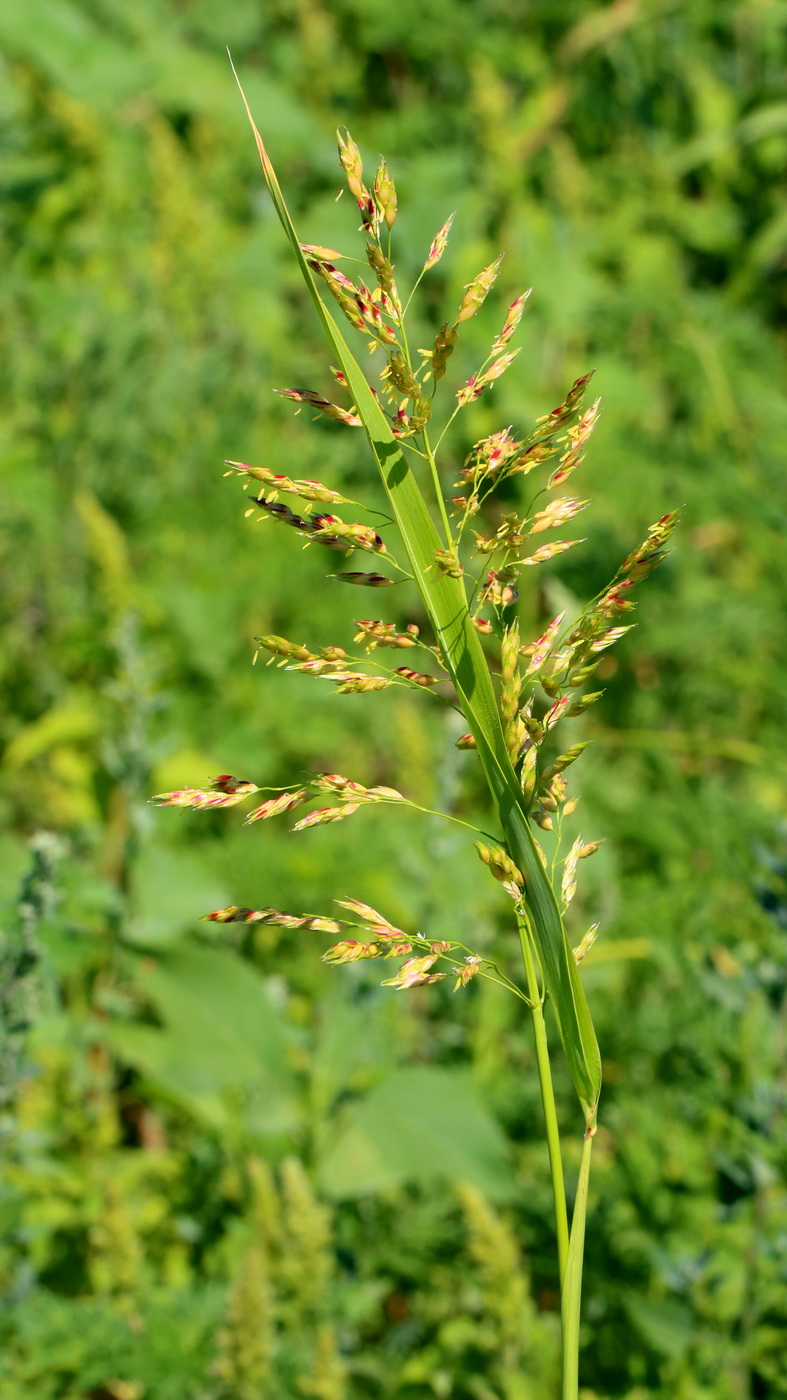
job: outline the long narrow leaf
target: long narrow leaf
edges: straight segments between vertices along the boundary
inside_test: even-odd
[[[593,1119],[601,1085],[600,1057],[589,1009],[555,898],[531,832],[520,787],[508,755],[491,680],[479,638],[471,622],[463,583],[436,568],[436,554],[443,546],[419,486],[362,371],[323,301],[303,252],[272,165],[238,79],[238,85],[256,141],[265,181],[280,219],[367,434],[408,558],[485,770],[512,857],[525,876],[528,906],[541,963],[573,1081],[588,1121]]]

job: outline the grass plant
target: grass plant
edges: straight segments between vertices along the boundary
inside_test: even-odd
[[[363,432],[387,508],[350,501],[327,483],[276,474],[266,466],[229,461],[229,474],[239,477],[251,500],[247,513],[287,527],[309,544],[343,555],[373,555],[373,568],[339,568],[328,576],[342,586],[399,590],[393,617],[356,620],[353,652],[331,641],[314,649],[275,634],[258,637],[258,652],[303,675],[307,684],[327,680],[341,694],[363,694],[399,686],[454,709],[463,719],[458,748],[475,751],[498,829],[492,834],[471,828],[476,852],[507,899],[522,951],[522,976],[512,976],[470,943],[399,928],[358,898],[339,898],[340,918],[231,905],[205,915],[211,921],[309,930],[338,938],[323,955],[329,964],[398,959],[398,968],[382,984],[403,991],[452,978],[457,992],[476,977],[496,982],[525,1005],[532,1019],[553,1195],[561,1296],[563,1400],[577,1400],[581,1286],[590,1167],[601,1089],[601,1059],[580,968],[597,928],[576,937],[566,916],[577,886],[577,866],[602,844],[569,830],[577,806],[565,775],[586,747],[574,723],[603,693],[589,688],[603,655],[627,633],[635,586],[662,561],[678,512],[662,515],[584,609],[557,613],[538,637],[522,642],[517,610],[521,581],[583,541],[554,536],[589,504],[563,490],[581,463],[600,405],[589,401],[590,372],[574,382],[561,404],[528,428],[499,428],[474,444],[454,484],[447,446],[456,419],[510,369],[517,356],[511,345],[530,294],[525,290],[506,308],[501,329],[475,373],[446,396],[451,356],[466,322],[476,316],[495,286],[501,258],[484,267],[466,287],[463,299],[426,350],[412,347],[412,298],[446,251],[453,214],[437,232],[409,295],[398,289],[395,273],[396,188],[384,159],[367,186],[360,151],[345,128],[338,132],[340,161],[361,219],[361,257],[363,276],[350,277],[337,266],[344,254],[300,240],[272,164],[241,88],[271,199],[329,345],[342,404],[314,389],[288,388],[279,391],[299,407],[336,422],[337,431]],[[370,804],[421,807],[395,788],[363,784],[342,774],[319,773],[264,797],[245,818],[251,824],[318,802],[295,822],[295,831],[344,820]],[[545,1014],[548,1006],[578,1099],[583,1145],[570,1219]],[[264,791],[255,782],[223,773],[209,788],[183,788],[157,795],[158,805],[205,810],[232,807]],[[363,369],[335,318],[337,312],[371,352],[376,385]],[[415,589],[431,633],[406,619],[405,597]],[[378,660],[379,652],[406,652],[409,665],[389,666]],[[535,836],[534,827],[554,834],[549,859]],[[368,518],[345,519],[348,505]]]

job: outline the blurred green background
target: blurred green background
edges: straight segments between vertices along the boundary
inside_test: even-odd
[[[508,423],[525,428],[590,367],[605,408],[577,489],[593,498],[585,546],[523,593],[524,630],[596,591],[660,513],[685,505],[674,555],[642,589],[637,628],[604,664],[605,698],[582,723],[593,745],[576,772],[583,833],[608,839],[579,884],[577,926],[599,919],[603,934],[585,969],[606,1068],[590,1209],[582,1352],[583,1400],[744,1400],[787,1395],[787,1234],[784,998],[787,984],[784,371],[787,113],[785,0],[397,0],[7,0],[0,13],[2,593],[2,1103],[2,1400],[388,1400],[545,1400],[554,1395],[558,1320],[551,1208],[529,1026],[494,987],[386,993],[374,970],[325,968],[320,936],[198,924],[203,912],[229,902],[328,913],[332,897],[350,894],[435,937],[462,935],[516,966],[499,894],[457,829],[391,810],[300,836],[275,823],[243,829],[241,814],[153,813],[147,795],[230,771],[270,784],[319,768],[395,785],[425,804],[475,812],[472,756],[457,754],[439,708],[405,695],[336,697],[310,680],[250,665],[255,632],[277,631],[310,645],[349,644],[354,615],[417,616],[410,602],[324,585],[325,561],[286,532],[247,521],[222,459],[255,461],[362,495],[370,470],[358,436],[292,413],[273,386],[330,387],[325,358],[270,208],[224,50],[229,45],[306,239],[348,249],[356,223],[341,186],[333,129],[346,121],[370,162],[383,150],[398,183],[397,264],[401,285],[415,276],[437,227],[457,209],[450,248],[424,296],[422,326],[441,324],[478,268],[505,251],[498,289],[456,361],[457,378],[498,323],[504,299],[533,284],[516,368],[465,415],[451,452]],[[562,1123],[578,1151],[581,1126],[567,1079],[558,1071]]]

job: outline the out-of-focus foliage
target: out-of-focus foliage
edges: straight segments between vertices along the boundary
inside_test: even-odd
[[[424,335],[455,307],[464,284],[502,248],[502,295],[533,285],[518,366],[468,414],[455,447],[548,410],[575,376],[594,366],[605,412],[585,469],[588,543],[521,602],[523,632],[598,589],[654,517],[685,501],[677,553],[644,589],[637,628],[603,667],[607,697],[580,725],[594,744],[578,770],[583,832],[608,838],[575,901],[603,930],[585,973],[605,1059],[606,1086],[591,1202],[582,1367],[586,1400],[718,1400],[786,1396],[787,1221],[783,1043],[785,972],[785,618],[784,355],[787,115],[784,0],[633,0],[383,4],[381,0],[182,0],[9,0],[0,13],[2,554],[3,976],[2,1394],[10,1400],[166,1400],[285,1396],[535,1400],[553,1394],[557,1322],[551,1215],[529,1028],[493,987],[383,995],[373,974],[341,975],[320,965],[318,934],[196,932],[198,915],[227,902],[326,912],[333,895],[354,894],[439,939],[462,923],[516,965],[495,892],[462,836],[411,814],[364,812],[348,825],[295,835],[272,823],[244,830],[236,814],[151,813],[145,796],[231,770],[269,784],[318,768],[397,786],[424,804],[472,804],[472,755],[458,756],[436,706],[383,696],[332,697],[300,677],[250,666],[253,634],[273,630],[312,644],[343,643],[369,596],[325,584],[323,562],[272,527],[251,524],[220,463],[231,456],[362,493],[369,470],[354,434],[297,418],[269,391],[286,383],[327,389],[324,358],[267,203],[223,48],[229,43],[307,238],[346,246],[354,221],[333,154],[333,127],[346,120],[369,156],[385,151],[398,184],[397,263],[402,284],[418,270],[437,227],[457,209],[452,242],[424,302]],[[492,325],[492,311],[467,338],[468,365]],[[562,1082],[566,1134],[576,1115]]]

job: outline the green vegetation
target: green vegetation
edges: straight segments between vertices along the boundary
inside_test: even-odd
[[[370,473],[361,443],[326,424],[306,429],[272,387],[323,382],[322,351],[261,184],[222,46],[228,41],[306,237],[331,243],[348,227],[330,142],[338,120],[395,164],[402,206],[401,283],[412,282],[436,229],[455,207],[457,237],[438,268],[433,316],[503,247],[502,294],[533,284],[519,360],[488,396],[469,406],[458,455],[501,423],[534,420],[592,365],[604,409],[583,474],[588,543],[520,602],[523,635],[596,590],[653,518],[685,501],[680,548],[652,580],[637,625],[606,663],[604,715],[589,712],[580,782],[583,832],[607,837],[576,897],[603,930],[584,972],[604,1057],[603,1127],[594,1150],[582,1338],[585,1397],[699,1400],[786,1395],[783,1005],[785,983],[784,756],[783,352],[785,223],[778,182],[787,144],[782,4],[531,5],[286,4],[179,5],[15,0],[2,11],[3,367],[4,824],[2,1394],[156,1400],[171,1396],[478,1397],[517,1400],[554,1393],[558,1339],[554,1232],[530,1030],[494,986],[392,997],[373,968],[325,969],[311,932],[196,923],[204,910],[231,902],[323,911],[337,891],[366,899],[398,922],[451,940],[450,909],[505,968],[518,956],[484,867],[427,815],[370,811],[313,839],[226,813],[153,814],[147,795],[231,771],[274,785],[328,767],[473,816],[479,810],[471,763],[447,746],[444,720],[403,695],[343,696],[249,665],[256,633],[346,645],[358,606],[288,532],[244,520],[236,486],[220,477],[225,456],[361,494]],[[454,356],[466,378],[497,328],[484,314]],[[576,1110],[569,1075],[556,1083],[562,1123]]]

